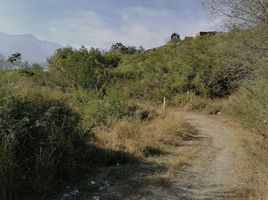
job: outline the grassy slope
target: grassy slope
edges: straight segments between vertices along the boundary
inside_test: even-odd
[[[212,114],[224,111],[238,119],[246,126],[267,137],[268,124],[267,119],[267,104],[268,100],[267,91],[267,71],[261,71],[266,59],[265,55],[260,58],[259,53],[241,45],[239,41],[233,41],[232,38],[241,37],[241,32],[216,35],[218,36],[199,38],[177,45],[171,42],[159,48],[150,50],[144,53],[124,56],[123,61],[119,67],[113,71],[113,84],[106,87],[106,96],[100,96],[98,91],[75,87],[68,84],[64,86],[50,73],[37,70],[20,70],[4,72],[0,72],[1,104],[7,96],[17,96],[18,98],[37,94],[45,98],[55,99],[67,105],[81,116],[81,129],[90,139],[85,142],[98,148],[93,151],[83,153],[91,158],[86,158],[88,162],[95,162],[100,166],[113,165],[121,161],[128,163],[128,159],[122,159],[122,151],[128,157],[149,160],[155,155],[168,151],[173,151],[174,145],[173,140],[183,141],[185,134],[194,133],[192,127],[183,120],[175,121],[160,115],[156,115],[155,109],[150,105],[159,105],[166,96],[170,105],[185,106],[191,110],[209,110]],[[243,73],[248,73],[252,75],[257,74],[257,78],[244,77]],[[172,169],[173,164],[168,161],[166,167]],[[95,154],[100,155],[94,160]],[[182,158],[184,163],[188,158]],[[122,122],[117,121],[123,118]]]
[[[267,105],[268,100],[266,88],[267,82],[267,72],[266,68],[267,58],[267,53],[250,47],[243,43],[243,38],[247,39],[253,35],[255,30],[250,30],[246,31],[236,31],[215,36],[210,37],[200,38],[177,45],[171,42],[159,48],[150,50],[142,54],[126,57],[118,69],[118,73],[125,77],[126,81],[125,91],[132,98],[144,99],[159,103],[163,102],[163,97],[167,97],[169,104],[182,106],[187,104],[187,108],[191,110],[200,110],[205,109],[211,113],[225,112],[240,120],[244,125],[262,134],[268,136],[268,131],[267,114],[268,110]],[[254,43],[258,43],[257,37],[255,41],[248,41]]]

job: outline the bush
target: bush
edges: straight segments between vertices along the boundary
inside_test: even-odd
[[[41,194],[52,189],[55,185],[59,184],[63,181],[69,181],[73,173],[72,169],[76,166],[73,156],[82,142],[78,134],[79,130],[80,117],[64,104],[54,100],[49,100],[39,95],[33,95],[24,97],[8,97],[1,101],[0,112],[0,172],[1,198],[6,199],[22,199],[25,194]]]
[[[98,97],[96,94],[89,97],[86,97],[88,102],[84,102],[86,103],[81,105],[81,111],[83,118],[84,123],[86,127],[92,128],[97,127],[103,125],[107,125],[107,122],[112,118],[121,118],[129,114],[129,105],[127,101],[122,94],[122,93],[121,89],[115,86],[111,88],[107,91],[107,95],[103,97]]]
[[[247,127],[252,129],[256,131],[262,135],[268,138],[268,117],[267,119],[268,113],[268,91],[267,84],[268,86],[268,81],[267,77],[258,79],[254,85],[248,84],[243,88],[241,90],[237,95],[230,97],[228,107],[226,108],[228,113],[230,114],[240,121]]]
[[[202,97],[194,95],[195,94],[190,93],[189,95],[185,96],[184,104],[182,104],[187,111],[199,111],[205,109],[207,105],[210,100],[207,98]]]
[[[65,82],[66,81],[69,85],[79,87],[92,89],[96,89],[100,90],[112,81],[112,70],[117,67],[121,60],[120,56],[116,54],[110,53],[104,53],[97,49],[93,49],[93,48],[89,50],[82,46],[79,50],[75,50],[71,48],[58,49],[52,57],[48,59],[49,67],[49,71],[53,74],[55,79],[59,78]]]

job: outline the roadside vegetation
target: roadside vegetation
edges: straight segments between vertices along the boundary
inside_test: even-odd
[[[229,31],[195,38],[189,41],[181,41],[178,34],[173,34],[169,42],[163,46],[145,51],[143,48],[126,47],[120,43],[113,45],[110,51],[104,52],[97,49],[87,49],[83,47],[77,50],[70,48],[59,49],[48,61],[48,71],[43,70],[40,66],[22,67],[12,70],[0,70],[0,200],[26,199],[49,199],[67,186],[84,178],[94,176],[97,168],[148,161],[161,162],[157,156],[172,152],[187,138],[195,135],[199,132],[183,118],[176,118],[167,110],[161,108],[164,96],[169,107],[178,107],[190,110],[206,111],[212,114],[227,114],[263,137],[264,144],[267,144],[268,130],[268,73],[267,68],[268,54],[268,27],[267,18],[262,18],[246,27],[232,26]],[[188,162],[189,157],[184,157],[178,154],[176,162],[172,156],[167,162],[165,173],[174,172]],[[157,182],[165,182],[165,178],[158,177]]]

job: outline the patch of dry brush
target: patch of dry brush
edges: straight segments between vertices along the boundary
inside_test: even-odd
[[[95,141],[96,145],[102,148],[125,152],[142,160],[155,163],[164,167],[167,169],[164,174],[158,173],[158,178],[165,177],[176,172],[190,160],[192,156],[190,152],[186,154],[182,154],[180,151],[180,147],[186,138],[195,136],[199,132],[182,117],[169,113],[161,113],[155,118],[148,122],[139,122],[135,120],[127,118],[113,123],[112,128],[108,129],[98,129],[96,132],[96,137]]]

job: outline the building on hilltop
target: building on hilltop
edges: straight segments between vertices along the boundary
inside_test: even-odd
[[[184,41],[190,41],[194,39],[194,37],[190,36],[185,36],[184,39]]]
[[[206,32],[203,31],[201,32],[196,33],[196,37],[200,36],[200,37],[208,35],[216,35],[217,32],[216,31],[212,31]]]
[[[206,31],[202,31],[197,33],[196,32],[195,36],[186,36],[182,37],[182,41],[191,41],[193,40],[197,37],[201,37],[209,35],[210,36],[216,35],[216,34],[220,32],[213,31],[205,32]]]

